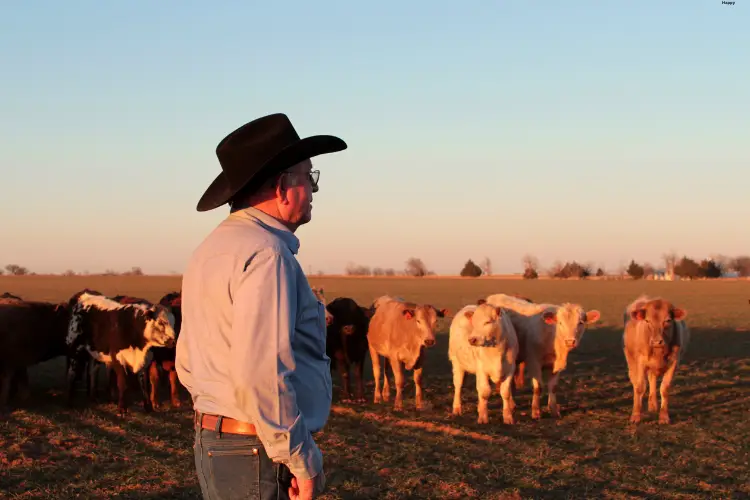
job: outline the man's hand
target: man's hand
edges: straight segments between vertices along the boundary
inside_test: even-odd
[[[325,487],[325,476],[322,470],[316,477],[306,480],[299,480],[295,477],[292,478],[290,487],[288,493],[291,500],[311,500],[323,492]]]

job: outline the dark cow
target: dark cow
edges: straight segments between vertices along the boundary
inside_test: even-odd
[[[69,327],[66,342],[70,362],[69,374],[68,401],[72,402],[75,381],[80,378],[87,360],[91,358],[104,363],[115,371],[118,389],[118,409],[121,415],[127,412],[126,395],[128,372],[136,374],[150,364],[152,355],[150,349],[156,346],[173,346],[175,341],[174,324],[174,316],[162,305],[147,305],[142,303],[124,304],[103,296],[82,293],[71,309]],[[147,387],[142,386],[145,411],[152,411],[151,403],[147,395]]]
[[[65,354],[65,341],[68,329],[69,311],[67,304],[57,304],[45,302],[25,301],[6,298],[0,302],[0,381],[0,404],[4,406],[8,403],[14,380],[18,383],[19,393],[28,394],[27,367]]]
[[[352,365],[356,382],[356,401],[364,402],[363,372],[365,356],[368,350],[367,334],[370,319],[373,313],[371,308],[359,306],[352,298],[340,297],[335,299],[326,306],[332,317],[332,321],[327,327],[327,354],[331,359],[331,369],[337,368],[342,381],[341,396],[341,401],[348,401],[351,397],[349,372]]]
[[[177,408],[181,406],[179,395],[179,389],[180,385],[175,367],[175,361],[176,351],[175,347],[152,347],[153,358],[149,367],[149,374],[151,389],[150,399],[153,407],[158,409],[161,405],[158,396],[158,391],[160,379],[160,368],[168,374],[170,389],[170,400],[172,407]],[[176,340],[179,336],[182,321],[181,310],[181,292],[170,292],[160,299],[159,304],[168,308],[174,316],[175,321],[174,326]]]

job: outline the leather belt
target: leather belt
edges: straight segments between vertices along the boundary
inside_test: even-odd
[[[217,429],[217,423],[220,417],[221,416],[210,414],[203,414],[201,415],[197,412],[195,412],[194,421],[197,425],[200,418],[200,425],[202,429],[217,430],[222,433],[238,434],[243,435],[257,436],[256,427],[252,424],[227,417],[221,417],[222,420],[219,429]]]

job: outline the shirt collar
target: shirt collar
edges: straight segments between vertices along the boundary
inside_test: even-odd
[[[258,224],[285,242],[293,254],[297,254],[300,244],[299,239],[283,224],[278,220],[270,215],[254,207],[249,207],[230,214],[229,218],[239,218],[252,221]]]

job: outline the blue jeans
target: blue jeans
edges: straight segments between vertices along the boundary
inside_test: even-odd
[[[257,436],[252,436],[223,433],[218,433],[214,430],[203,429],[196,424],[195,443],[195,465],[204,500],[289,500],[288,491],[291,484],[292,474],[286,466],[271,461]]]

